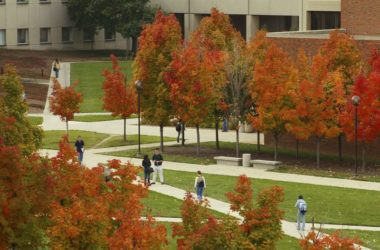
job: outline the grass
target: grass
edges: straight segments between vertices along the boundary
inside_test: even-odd
[[[378,176],[374,175],[374,176],[362,174],[357,176],[353,176],[352,173],[339,171],[333,171],[318,169],[309,168],[293,166],[282,166],[277,169],[270,170],[270,171],[284,173],[307,175],[326,177],[334,178],[347,179],[376,182],[380,182],[380,176]]]
[[[80,108],[81,112],[102,112],[104,111],[102,107],[103,103],[102,101],[103,94],[102,85],[104,78],[102,75],[102,71],[106,68],[111,68],[111,62],[87,62],[83,63],[75,63],[71,64],[71,81],[80,81],[76,89],[83,94],[83,102]],[[128,68],[124,71],[127,75],[127,79],[132,79],[131,67],[131,61],[119,61],[119,66]]]
[[[166,161],[177,162],[195,164],[205,165],[214,164],[216,163],[216,161],[212,159],[193,156],[187,156],[175,154],[167,153],[169,152],[164,152],[164,160]],[[128,150],[113,152],[108,153],[104,153],[105,155],[109,155],[121,157],[133,157],[135,158],[138,152],[139,151],[134,149],[132,150]],[[144,154],[151,155],[154,151],[155,147],[151,147],[153,148],[141,148],[141,155],[146,155]]]
[[[85,148],[90,148],[109,136],[108,134],[99,133],[86,131],[74,130],[69,130],[69,140],[73,145],[76,139],[79,135],[81,136],[85,143]],[[57,150],[59,148],[58,146],[60,139],[61,141],[62,136],[66,134],[66,131],[60,130],[54,130],[50,131],[44,131],[43,146],[44,149],[53,149]]]
[[[76,116],[74,117],[74,121],[81,122],[92,122],[107,121],[115,120],[119,120],[123,119],[119,116],[105,115],[85,115],[81,116]],[[137,115],[133,114],[135,115],[130,115],[132,116],[127,119],[130,119],[137,118]]]
[[[260,190],[276,185],[280,186],[284,189],[285,197],[284,201],[281,205],[281,209],[285,211],[284,218],[289,221],[296,221],[296,210],[294,207],[295,201],[299,194],[303,194],[308,204],[307,220],[309,223],[314,216],[316,223],[322,223],[352,225],[357,225],[380,226],[380,213],[378,213],[380,206],[380,192],[354,189],[342,188],[296,183],[267,180],[251,179],[253,189],[256,196]],[[233,190],[236,184],[237,177],[205,174],[207,182],[207,188],[204,195],[223,201],[228,202],[225,193]],[[195,173],[165,170],[165,177],[168,184],[185,190],[192,190]],[[370,206],[363,206],[363,204],[373,204]]]
[[[97,148],[115,147],[119,146],[134,145],[138,144],[138,135],[134,134],[132,135],[127,135],[127,141],[125,142],[122,135],[118,136],[114,136],[112,137],[108,140],[97,146]],[[160,142],[160,138],[159,136],[155,136],[141,135],[141,143],[144,144],[154,143],[158,143]],[[174,141],[176,140],[176,138],[170,137],[165,137],[163,138],[165,142]],[[154,147],[150,150],[154,151]]]
[[[181,217],[180,210],[181,204],[182,206],[182,201],[173,197],[167,196],[153,191],[149,191],[149,196],[143,199],[142,200],[142,204],[143,203],[146,209],[146,211],[150,212],[152,216],[157,217],[177,217],[177,218]]]
[[[349,230],[337,230],[340,232],[340,236],[343,237],[348,237],[353,238],[358,237],[362,243],[360,243],[364,246],[374,250],[380,250],[380,232],[378,231],[369,231]],[[331,230],[323,229],[323,232],[326,233],[330,234],[334,232],[335,232],[335,230]]]
[[[28,119],[31,124],[37,126],[37,125],[41,125],[43,122],[43,117],[40,117],[28,116]]]

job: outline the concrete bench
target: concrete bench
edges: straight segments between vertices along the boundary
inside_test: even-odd
[[[253,168],[269,170],[277,168],[283,163],[279,161],[260,160],[251,160],[250,163],[253,164]]]
[[[233,157],[219,156],[214,157],[214,158],[217,162],[218,165],[224,165],[237,166],[241,166],[242,164],[242,158]]]

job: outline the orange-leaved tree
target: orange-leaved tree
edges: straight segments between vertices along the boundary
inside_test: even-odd
[[[305,56],[301,53],[299,56],[299,62],[298,79],[293,90],[289,92],[289,97],[294,106],[287,111],[286,118],[288,122],[286,126],[287,130],[293,134],[299,139],[307,139],[312,136],[316,136],[317,148],[317,167],[319,167],[320,159],[320,142],[322,138],[332,138],[338,136],[341,130],[338,121],[339,112],[346,102],[341,74],[339,71],[329,72],[327,67],[328,59],[320,54],[314,57],[312,65],[309,66],[306,62]]]
[[[137,97],[135,87],[131,84],[127,84],[127,76],[122,72],[122,68],[118,63],[117,57],[111,54],[112,66],[112,70],[106,69],[103,70],[103,74],[104,78],[103,87],[104,92],[103,101],[103,108],[111,112],[113,116],[121,116],[124,121],[124,141],[128,140],[127,139],[126,134],[126,119],[133,114],[137,112]]]
[[[284,213],[279,209],[279,205],[284,199],[284,193],[282,187],[276,186],[262,190],[259,194],[255,206],[253,199],[253,193],[250,181],[247,176],[243,175],[238,177],[238,180],[234,192],[230,192],[226,194],[231,204],[231,211],[237,211],[243,217],[243,221],[240,225],[240,228],[243,234],[251,243],[256,249],[275,249],[276,242],[282,237],[281,221]]]
[[[110,178],[106,181],[103,175],[105,166],[100,165],[92,169],[82,168],[76,158],[75,151],[64,136],[60,143],[60,150],[56,157],[51,159],[51,170],[49,174],[50,192],[51,201],[50,206],[50,219],[47,230],[50,241],[51,249],[101,249],[105,248],[116,249],[163,249],[166,244],[166,229],[162,226],[156,225],[153,219],[149,216],[147,222],[141,219],[143,208],[140,199],[147,195],[147,190],[141,185],[135,185],[138,169],[130,164],[122,164],[117,160],[108,161],[107,167],[111,170]]]
[[[169,120],[168,117],[173,113],[169,95],[169,90],[163,79],[163,75],[172,59],[172,53],[180,49],[182,45],[181,28],[179,23],[173,14],[167,16],[160,10],[158,9],[154,22],[145,26],[139,38],[138,49],[133,66],[134,72],[134,81],[140,80],[141,84],[140,92],[141,94],[141,104],[143,112],[144,121],[156,125],[160,125],[161,147],[163,151],[163,131],[164,125],[167,125]]]
[[[355,141],[355,110],[357,107],[358,124],[357,139],[362,145],[362,168],[364,171],[365,165],[365,145],[377,139],[380,133],[380,55],[378,51],[374,51],[371,59],[369,63],[371,69],[367,76],[362,75],[358,77],[352,89],[352,96],[360,96],[360,101],[356,107],[352,102],[350,97],[348,97],[346,105],[340,115],[340,123],[348,141]]]
[[[78,83],[79,82],[75,82],[70,86],[63,88],[57,79],[53,79],[53,90],[52,94],[49,98],[50,106],[50,111],[55,115],[59,115],[62,121],[65,121],[66,125],[66,131],[68,135],[68,122],[74,119],[74,114],[80,112],[80,105],[83,101],[82,94],[74,90]]]
[[[215,105],[221,98],[222,94],[220,85],[225,82],[219,79],[224,79],[223,68],[224,54],[219,51],[207,51],[202,53],[199,48],[193,47],[191,44],[181,51],[174,54],[168,71],[165,75],[165,79],[170,89],[170,97],[176,115],[180,117],[184,123],[195,124],[197,132],[197,154],[199,154],[200,142],[199,125],[206,121],[210,114],[214,111]]]
[[[255,128],[264,132],[273,134],[275,141],[274,159],[277,160],[277,149],[279,136],[285,132],[285,128],[287,121],[285,118],[288,111],[292,104],[289,99],[289,91],[294,87],[296,80],[296,70],[287,54],[274,44],[271,44],[266,52],[263,60],[255,65],[253,74],[253,78],[249,83],[249,88],[256,110],[256,116],[251,116],[250,120]]]
[[[182,206],[181,205],[182,224],[173,224],[173,237],[177,237],[177,249],[182,250],[201,249],[199,250],[216,249],[254,249],[252,245],[247,238],[245,238],[239,229],[237,221],[227,217],[219,220],[212,215],[208,209],[208,203],[207,201],[200,203],[188,192],[185,197]]]
[[[357,238],[341,237],[339,230],[330,235],[323,234],[315,231],[311,231],[300,241],[300,245],[303,250],[323,250],[327,249],[336,250],[355,250],[362,249],[356,244],[360,244],[360,240]]]
[[[339,71],[341,74],[344,88],[344,92],[347,97],[351,95],[351,87],[363,69],[363,63],[361,53],[356,42],[353,37],[341,31],[336,30],[329,33],[329,39],[327,39],[320,49],[318,53],[327,58],[327,67],[330,72]],[[339,157],[342,161],[342,134],[340,133],[338,137],[338,143]]]

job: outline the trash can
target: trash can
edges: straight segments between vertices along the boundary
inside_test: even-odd
[[[242,166],[245,167],[250,167],[251,155],[252,154],[242,154]]]

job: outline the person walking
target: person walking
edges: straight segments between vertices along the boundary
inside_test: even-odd
[[[59,76],[60,67],[60,63],[58,59],[56,58],[53,63],[53,70],[55,73],[55,77],[58,78]]]
[[[147,186],[147,185],[150,186],[150,182],[151,166],[151,162],[148,156],[149,155],[144,155],[143,162],[142,160],[142,165],[144,169],[144,185]]]
[[[157,174],[159,174],[161,184],[164,184],[163,167],[162,169],[163,158],[161,154],[160,153],[158,148],[156,148],[153,156],[152,159],[154,163],[153,181],[151,184],[155,184],[157,178]]]
[[[301,230],[304,231],[305,229],[305,218],[307,210],[307,205],[305,200],[304,200],[302,195],[299,195],[299,196],[296,202],[295,207],[296,207],[298,211],[297,216],[297,230]],[[302,221],[302,225],[300,228],[301,220]]]
[[[180,136],[182,131],[183,123],[182,125],[182,121],[180,118],[178,122],[177,121],[176,130],[178,134],[177,137],[177,142],[178,144],[180,140]]]
[[[201,171],[197,171],[197,175],[195,179],[194,185],[194,189],[195,187],[197,193],[197,197],[200,203],[203,199],[203,194],[204,190],[206,187],[206,182],[204,176],[203,177]]]
[[[84,146],[85,144],[82,138],[80,137],[82,136],[78,136],[76,141],[75,143],[75,147],[78,155],[78,159],[81,165],[82,165],[84,150]]]

